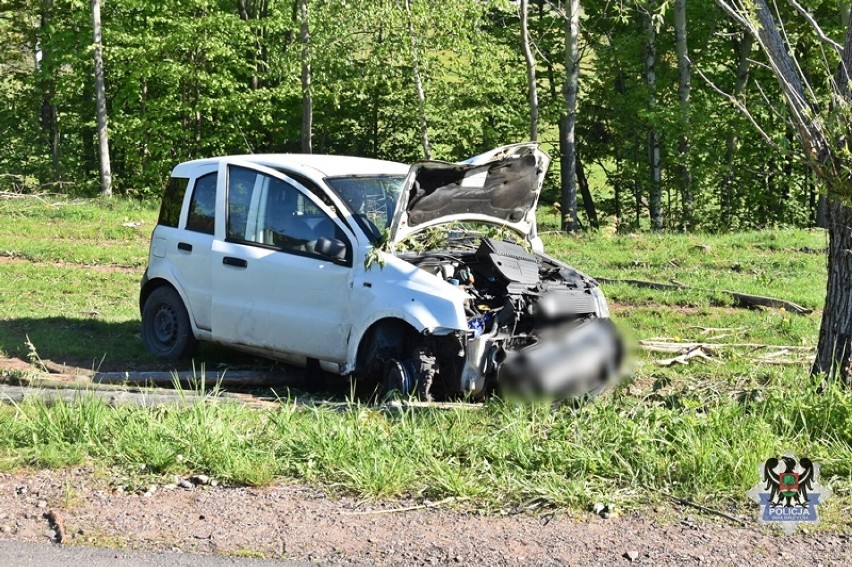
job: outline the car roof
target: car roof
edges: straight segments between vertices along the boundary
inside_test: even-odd
[[[178,176],[189,175],[201,169],[211,170],[208,166],[215,165],[222,161],[231,159],[249,162],[273,168],[283,168],[298,171],[309,168],[314,170],[324,177],[331,177],[349,175],[367,175],[371,174],[398,175],[405,175],[409,169],[409,165],[397,162],[360,157],[316,154],[251,154],[243,155],[224,156],[195,160],[182,163],[174,168],[173,175]]]

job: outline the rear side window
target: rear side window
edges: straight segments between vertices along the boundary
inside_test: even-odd
[[[189,213],[186,226],[187,231],[188,230],[209,234],[214,234],[215,218],[216,194],[217,175],[215,172],[200,177],[196,180],[189,208]]]
[[[165,189],[158,221],[159,225],[178,228],[184,194],[188,186],[189,178],[170,177]]]

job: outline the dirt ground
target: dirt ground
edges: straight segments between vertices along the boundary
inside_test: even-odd
[[[158,487],[154,490],[129,492],[116,486],[118,481],[86,469],[0,474],[0,539],[39,541],[57,540],[59,528],[48,516],[55,513],[68,545],[76,545],[297,559],[327,565],[482,565],[695,564],[754,564],[775,561],[799,565],[852,564],[850,534],[785,535],[759,526],[739,527],[725,520],[716,521],[689,508],[656,509],[604,519],[592,514],[571,517],[564,514],[520,514],[489,515],[441,506],[401,511],[415,502],[360,502],[350,498],[329,498],[319,490],[296,484],[281,484],[263,489],[215,487],[203,479]]]

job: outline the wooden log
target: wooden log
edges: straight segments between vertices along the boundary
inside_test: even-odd
[[[779,308],[800,315],[807,315],[813,312],[813,310],[801,306],[793,302],[781,299],[741,293],[723,289],[723,293],[731,295],[736,302],[747,307],[753,307],[758,306],[762,307]]]
[[[721,293],[731,296],[736,305],[749,308],[756,307],[766,307],[783,309],[790,312],[801,315],[807,315],[813,313],[813,309],[809,309],[787,300],[776,298],[742,293],[729,290],[717,291],[691,287],[678,282],[668,283],[631,279],[618,279],[595,277],[594,279],[599,282],[613,284],[621,283],[643,288],[662,290],[680,290],[697,291],[705,293]]]
[[[36,388],[16,385],[0,384],[0,403],[21,403],[31,400],[38,400],[48,405],[52,405],[61,402],[70,404],[88,400],[99,400],[113,407],[127,405],[144,407],[167,406],[189,406],[199,403],[238,403],[260,408],[276,408],[281,406],[278,402],[263,398],[237,394],[221,393],[214,396],[210,396],[188,391],[149,390],[145,391],[136,391],[128,389],[105,388],[98,386],[86,388]]]
[[[663,290],[685,290],[692,289],[685,285],[678,283],[665,283],[632,279],[613,279],[609,278],[595,277],[594,279],[599,282],[604,283],[615,284],[620,283],[632,285],[636,287]]]
[[[221,387],[265,387],[295,385],[301,377],[301,373],[294,371],[272,371],[268,372],[256,371],[226,371],[221,373],[215,372],[207,372],[205,376],[205,387],[209,389],[217,385]],[[130,371],[126,372],[98,372],[92,378],[92,382],[99,384],[128,384],[144,386],[173,386],[177,380],[180,385],[193,387],[201,383],[200,373],[191,371],[181,372],[141,371]]]

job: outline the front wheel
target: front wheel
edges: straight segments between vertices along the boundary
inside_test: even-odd
[[[142,315],[142,337],[147,350],[159,358],[173,360],[192,355],[197,347],[197,340],[193,334],[188,313],[178,293],[170,287],[159,287],[150,294],[144,305]]]

